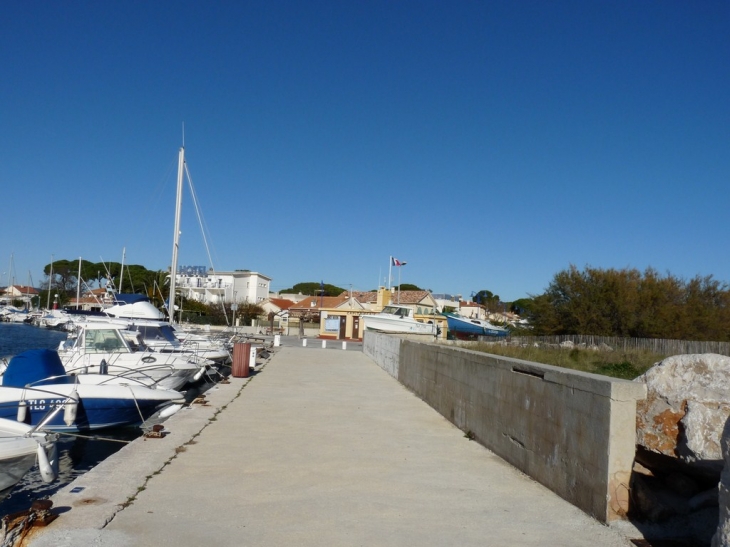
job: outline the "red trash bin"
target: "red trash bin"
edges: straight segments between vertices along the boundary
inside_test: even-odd
[[[246,378],[249,376],[250,366],[251,343],[247,342],[243,343],[234,343],[231,374],[233,377],[240,378]]]

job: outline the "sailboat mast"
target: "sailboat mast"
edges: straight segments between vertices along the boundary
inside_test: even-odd
[[[170,320],[174,324],[174,309],[176,282],[176,275],[178,256],[180,229],[183,186],[184,156],[184,147],[181,147],[179,153],[176,202],[175,219],[172,256],[172,261],[170,275],[170,290],[168,300]]]
[[[126,247],[123,247],[123,253],[121,267],[119,285],[118,289],[119,293],[122,293],[123,275],[124,268],[126,255]]]
[[[80,308],[80,301],[81,281],[82,283],[81,275],[82,257],[79,257],[78,273],[77,282],[76,308],[78,311]]]

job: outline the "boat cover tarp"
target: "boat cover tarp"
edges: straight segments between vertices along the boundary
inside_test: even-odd
[[[47,383],[71,383],[72,379],[68,377],[57,351],[46,349],[37,349],[23,352],[13,357],[9,363],[2,379],[2,385],[12,387],[23,387],[29,384],[44,385],[39,381],[52,377],[57,377]]]

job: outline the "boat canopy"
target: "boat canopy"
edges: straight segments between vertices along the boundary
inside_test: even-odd
[[[56,384],[72,382],[71,378],[68,377],[57,351],[45,349],[36,349],[23,352],[11,358],[2,379],[2,385],[12,387],[24,387],[30,384],[43,385],[40,381],[49,378],[54,378],[49,382]]]

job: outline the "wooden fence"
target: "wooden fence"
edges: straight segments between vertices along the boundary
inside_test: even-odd
[[[667,356],[682,354],[712,353],[730,356],[730,342],[694,341],[661,339],[609,337],[586,335],[561,335],[559,336],[512,336],[507,339],[507,344],[560,346],[566,342],[572,342],[573,345],[582,347],[603,348],[607,346],[613,350],[618,351],[644,350]],[[562,347],[571,345],[566,344]]]

